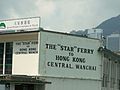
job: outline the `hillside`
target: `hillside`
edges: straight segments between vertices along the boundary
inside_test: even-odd
[[[120,15],[116,17],[113,17],[101,23],[101,24],[96,27],[98,30],[98,28],[103,29],[103,32],[104,36],[108,35],[112,33],[120,33]]]
[[[103,29],[103,35],[105,36],[109,35],[113,33],[120,33],[120,15],[118,15],[118,16],[110,18],[111,19],[106,20],[96,27],[95,29]],[[84,31],[79,30],[77,31],[71,31],[70,33],[79,35],[83,35],[86,34],[86,30]]]

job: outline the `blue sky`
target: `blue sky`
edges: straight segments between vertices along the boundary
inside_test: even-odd
[[[116,16],[120,14],[120,0],[0,0],[0,7],[1,5],[0,12],[0,19],[4,19],[21,18],[27,17],[40,16],[41,18],[41,27],[45,28],[43,29],[48,29],[56,31],[66,32],[70,32],[72,30],[76,30],[89,29],[95,27],[101,23],[103,21]]]

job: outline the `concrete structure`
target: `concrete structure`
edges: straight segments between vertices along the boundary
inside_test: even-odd
[[[92,38],[103,39],[103,30],[101,29],[87,29],[87,36]]]
[[[105,48],[103,49],[104,48],[99,48],[99,50],[98,51],[102,53],[104,57],[103,56],[102,63],[103,63],[102,66],[103,69],[102,70],[103,75],[102,76],[102,89],[100,90],[120,90],[120,55],[117,54]]]
[[[106,45],[108,49],[109,49],[115,52],[119,52],[120,50],[120,34],[112,34],[108,36],[107,37],[107,43],[106,44],[108,45]]]
[[[21,30],[21,27],[26,27],[26,23],[23,24],[23,22],[29,21],[29,22],[33,21],[37,21],[39,19],[32,20],[26,19],[22,19],[24,20],[17,20],[17,22],[21,22],[21,24],[13,24],[12,27],[3,22],[1,22],[5,24],[7,32],[2,28],[3,29],[0,30],[5,31],[0,33],[0,84],[3,85],[3,89],[8,90],[75,90],[119,90],[119,80],[118,76],[119,72],[119,64],[120,56],[104,48],[102,48],[102,44],[101,40],[82,37],[75,35],[63,33],[44,30],[40,28],[38,23],[29,23],[27,24],[27,29],[25,29]],[[8,26],[12,28],[12,29],[17,28],[19,28],[11,32],[7,28]],[[111,67],[106,67],[106,61],[110,62]],[[113,70],[112,66],[113,65],[117,68]],[[112,72],[106,72],[108,68]],[[105,86],[107,81],[110,85]],[[113,73],[117,73],[114,76]],[[108,80],[112,81],[108,82]],[[112,84],[115,83],[115,85]],[[105,79],[108,78],[110,79]]]
[[[99,40],[80,37],[62,33],[51,32],[49,31],[39,30],[41,31],[35,31],[18,33],[14,33],[4,34],[0,35],[1,47],[1,51],[4,53],[1,53],[1,65],[1,74],[3,74],[2,78],[1,83],[6,83],[6,84],[10,83],[11,90],[24,87],[27,89],[25,90],[30,90],[28,87],[34,88],[34,90],[40,90],[44,84],[44,89],[41,90],[43,90],[55,90],[59,88],[63,90],[72,90],[75,88],[78,90],[81,88],[81,90],[89,90],[89,88],[95,90],[101,87],[101,56],[97,51],[101,44]],[[45,86],[45,83],[50,83],[51,81],[51,84],[46,84]],[[8,80],[5,79],[8,78]],[[22,76],[25,75],[27,76]]]

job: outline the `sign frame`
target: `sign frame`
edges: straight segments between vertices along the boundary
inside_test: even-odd
[[[41,18],[39,17],[27,17],[29,18],[24,18],[12,19],[4,20],[0,20],[0,33],[17,32],[32,31],[34,31],[39,30],[40,26],[40,24]]]

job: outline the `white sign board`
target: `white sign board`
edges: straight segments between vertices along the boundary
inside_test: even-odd
[[[41,72],[44,76],[61,77],[77,78],[92,79],[99,79],[100,81],[101,75],[101,56],[97,51],[100,46],[100,41],[98,40],[90,39],[74,36],[67,35],[54,33],[45,32],[41,32],[41,61],[45,62],[43,63],[41,63],[40,74]],[[44,69],[42,68],[43,66],[44,68]]]
[[[37,29],[38,30],[40,26],[40,17],[34,17],[32,18],[27,18],[17,19],[5,20],[1,20],[0,23],[0,32],[4,32],[7,31],[5,32],[13,31],[17,32],[22,31],[27,31],[36,30]]]
[[[12,74],[25,75],[38,75],[38,64],[39,60],[38,47],[38,41],[36,40],[30,40],[28,41],[14,41],[13,46],[13,54],[14,52],[13,57],[13,70]]]
[[[17,55],[25,55],[34,54],[38,54],[38,41],[34,41],[33,40],[29,41],[20,41],[14,42],[14,54]]]

